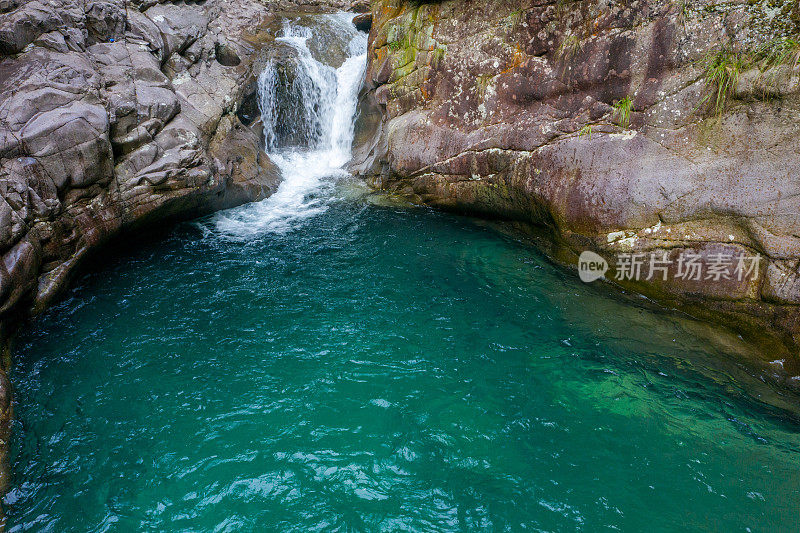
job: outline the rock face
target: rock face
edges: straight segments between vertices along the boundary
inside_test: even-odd
[[[773,361],[789,384],[798,385],[800,329],[800,103],[798,76],[800,9],[796,1],[755,1],[720,4],[704,0],[610,2],[603,0],[449,0],[441,2],[382,0],[374,2],[367,78],[360,105],[354,168],[377,186],[438,207],[546,227],[554,257],[575,265],[579,252],[590,249],[612,263],[608,277],[622,277],[615,282],[698,316],[724,322],[762,344],[765,361]],[[648,282],[650,254],[664,261]],[[640,280],[628,279],[631,265],[642,261]],[[690,260],[702,273],[685,275]],[[723,259],[728,269],[721,276],[714,273]]]
[[[253,38],[260,24],[268,22],[269,12],[256,1],[215,0],[199,3],[162,3],[151,0],[95,0],[78,3],[61,0],[5,1],[0,22],[0,152],[0,183],[2,187],[0,242],[3,258],[0,270],[0,318],[5,326],[12,315],[46,307],[86,255],[118,234],[167,217],[185,216],[263,198],[275,188],[279,175],[260,148],[257,135],[243,126],[235,113],[249,90],[253,90],[258,53],[265,44]]]

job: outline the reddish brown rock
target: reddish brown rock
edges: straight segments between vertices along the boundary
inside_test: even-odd
[[[800,68],[793,61],[766,69],[754,51],[800,31],[800,8],[795,1],[735,3],[724,7],[706,0],[693,0],[680,5],[663,0],[618,3],[590,0],[579,2],[488,0],[430,2],[382,0],[374,3],[366,85],[362,94],[353,167],[376,186],[401,192],[417,201],[452,210],[523,222],[548,229],[556,258],[574,264],[581,250],[594,250],[615,263],[618,254],[667,254],[674,263],[681,252],[698,255],[706,272],[716,255],[763,257],[756,276],[744,280],[679,280],[671,270],[668,280],[619,280],[620,284],[714,321],[725,323],[761,343],[766,361],[781,360],[788,377],[800,375],[800,272],[800,121]],[[740,75],[719,115],[713,110],[715,85],[709,83],[705,68],[719,52]],[[631,102],[628,124],[620,110],[620,102]]]

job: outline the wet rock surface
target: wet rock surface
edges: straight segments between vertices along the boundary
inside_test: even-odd
[[[780,64],[744,60],[800,31],[800,12],[796,2],[737,2],[723,6],[701,0],[682,3],[652,0],[629,2],[493,1],[396,2],[384,0],[374,3],[367,78],[358,118],[354,169],[380,188],[396,191],[417,201],[451,210],[522,222],[547,229],[549,250],[556,259],[575,265],[580,251],[592,250],[610,261],[609,279],[633,256],[644,260],[639,280],[623,279],[614,282],[699,316],[729,325],[761,344],[764,359],[786,385],[799,386],[800,303],[800,142],[798,65],[794,57]],[[680,257],[695,257],[703,272],[699,279],[679,277]],[[761,256],[754,273],[740,278],[735,269],[739,259]],[[648,281],[650,256],[665,257],[670,266]],[[708,276],[719,256],[729,261],[728,277]],[[732,88],[721,91],[712,74],[717,72]]]

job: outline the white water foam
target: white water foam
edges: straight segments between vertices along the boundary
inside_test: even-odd
[[[323,15],[335,27],[351,38],[345,52],[349,56],[339,68],[335,69],[318,61],[312,55],[307,42],[314,37],[310,28],[288,23],[284,26],[283,35],[276,39],[296,49],[298,65],[290,89],[299,93],[299,100],[303,105],[292,111],[296,120],[294,139],[301,138],[301,142],[294,146],[281,146],[278,104],[278,90],[279,76],[275,62],[270,62],[259,78],[259,101],[264,127],[266,148],[271,159],[281,169],[282,181],[276,193],[263,201],[220,213],[215,218],[216,229],[228,237],[245,238],[267,233],[285,233],[296,227],[299,222],[324,212],[330,202],[335,181],[348,175],[343,166],[350,160],[358,93],[366,65],[367,37],[352,26],[352,14]]]

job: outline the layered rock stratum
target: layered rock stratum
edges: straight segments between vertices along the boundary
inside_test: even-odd
[[[800,135],[798,79],[800,8],[795,0],[754,0],[719,3],[707,0],[448,0],[444,1],[380,0],[373,2],[368,71],[360,106],[354,169],[376,186],[440,208],[517,222],[544,231],[549,252],[559,261],[575,264],[579,253],[590,250],[611,262],[609,277],[625,289],[637,291],[698,317],[726,324],[758,344],[764,365],[788,385],[798,387],[800,371]],[[614,279],[632,257],[648,260],[653,253],[669,269],[650,278],[644,265],[639,279]],[[680,276],[681,258],[691,257],[703,270],[702,276]],[[714,275],[714,263],[728,261],[727,277]],[[751,275],[738,276],[736,265],[746,260]]]

